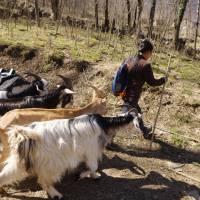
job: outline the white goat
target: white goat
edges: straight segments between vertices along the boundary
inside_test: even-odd
[[[98,166],[98,162],[101,158],[104,147],[109,143],[115,133],[116,129],[133,121],[137,129],[138,127],[138,118],[136,112],[131,111],[125,115],[117,117],[103,117],[97,114],[85,115],[76,118],[41,122],[35,122],[26,127],[22,127],[18,126],[13,128],[8,131],[10,148],[11,150],[10,154],[0,175],[0,186],[24,179],[30,175],[34,175],[38,177],[38,182],[45,191],[49,194],[51,198],[62,199],[63,196],[53,187],[53,184],[60,181],[65,172],[74,170],[81,162],[85,162],[89,170],[81,173],[80,178],[88,177],[95,178],[99,177],[96,173]]]

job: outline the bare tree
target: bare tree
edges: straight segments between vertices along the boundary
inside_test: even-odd
[[[116,22],[115,18],[113,18],[111,28],[111,33],[113,34],[115,32],[116,28]]]
[[[137,11],[138,11],[137,15],[138,13],[137,18],[137,35],[139,36],[141,32],[141,17],[143,9],[143,0],[138,0],[137,3]]]
[[[155,14],[156,4],[157,1],[156,0],[152,0],[151,5],[150,13],[149,20],[148,35],[148,37],[152,38],[153,25],[154,21]]]
[[[179,40],[180,28],[184,15],[185,11],[187,6],[188,0],[178,0],[178,5],[176,10],[175,23],[174,22],[175,26],[174,39],[174,45],[175,49],[178,49],[180,41]]]
[[[42,6],[45,7],[46,5],[46,0],[43,0],[42,2]]]
[[[104,10],[105,14],[105,19],[103,29],[104,30],[102,31],[109,32],[110,28],[109,15],[108,15],[109,13],[108,8],[108,4],[109,4],[108,0],[105,0],[105,6]]]
[[[194,44],[194,48],[196,51],[196,47],[198,34],[199,23],[200,17],[200,0],[198,2],[197,15],[196,27],[195,36]]]
[[[137,13],[137,7],[136,5],[134,12],[133,25],[133,31],[135,32],[136,31],[136,27]]]
[[[35,14],[36,20],[38,27],[40,26],[40,22],[39,11],[38,0],[35,0]]]
[[[128,14],[127,18],[128,20],[128,28],[130,32],[131,29],[131,9],[130,0],[127,0],[127,10]]]
[[[98,8],[99,4],[98,6],[98,0],[96,0],[94,1],[95,5],[95,26],[97,31],[99,28],[99,17]]]
[[[61,2],[61,0],[51,0],[51,7],[53,15],[53,19],[55,20],[59,20],[61,12],[61,6],[60,8]]]

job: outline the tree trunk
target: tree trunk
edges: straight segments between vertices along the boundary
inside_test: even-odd
[[[83,8],[81,17],[84,18],[86,15],[86,9],[87,1],[82,0]]]
[[[38,0],[35,0],[35,15],[38,28],[40,26],[40,22],[39,11]]]
[[[116,30],[116,22],[115,18],[113,18],[111,30],[111,32],[113,35]]]
[[[46,0],[43,0],[42,6],[45,7],[46,5]]]
[[[148,33],[148,37],[152,38],[153,26],[155,14],[156,4],[156,0],[152,0],[150,12],[149,21]]]
[[[136,32],[136,27],[137,13],[137,7],[136,5],[134,13],[133,26],[133,31]]]
[[[105,19],[103,29],[104,32],[109,32],[110,26],[109,18],[108,13],[108,0],[105,0],[105,11],[104,9],[105,15]]]
[[[51,7],[53,15],[53,19],[55,20],[59,20],[61,12],[60,7],[60,0],[51,0]]]
[[[138,0],[137,8],[138,12],[137,21],[137,35],[138,37],[141,33],[141,17],[143,9],[143,0]]]
[[[95,26],[97,31],[99,28],[99,19],[98,6],[98,0],[95,0]]]
[[[130,33],[131,30],[131,9],[130,0],[127,0],[127,7],[128,17],[127,15],[128,23],[128,29]]]
[[[179,47],[179,40],[180,28],[184,15],[185,11],[187,6],[188,0],[179,0],[178,3],[176,14],[175,21],[174,25],[175,24],[174,40],[174,45],[175,49],[178,49]]]
[[[198,2],[197,15],[196,29],[195,34],[194,47],[195,51],[196,49],[196,48],[198,33],[199,24],[200,16],[200,0]]]

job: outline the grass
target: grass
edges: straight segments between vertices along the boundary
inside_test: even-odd
[[[173,134],[171,139],[172,139],[173,144],[180,148],[182,148],[183,147],[185,142],[184,141],[182,137],[181,137],[179,132],[176,128],[172,128],[171,131],[173,133],[175,134]]]
[[[57,52],[63,52],[63,51],[67,54],[73,59],[85,60],[93,63],[100,62],[121,62],[127,57],[136,53],[136,39],[133,37],[126,36],[122,39],[120,39],[115,35],[87,30],[71,27],[60,27],[57,35],[56,33],[56,27],[51,23],[43,22],[43,27],[39,29],[36,25],[28,26],[25,20],[15,26],[15,24],[11,23],[7,27],[2,21],[2,28],[0,34],[0,43],[8,43],[12,45],[15,45],[20,42],[22,44],[27,47],[43,49],[45,53],[44,57],[47,57],[52,51]],[[170,53],[174,54],[173,55],[171,66],[182,79],[188,80],[192,82],[200,83],[200,66],[199,62],[191,59],[176,52],[166,48],[160,47],[161,48],[155,51],[155,55],[152,61],[154,65],[155,70],[160,74],[159,68],[164,68],[165,70],[168,64],[169,54]]]
[[[15,45],[19,42],[26,46],[31,47],[50,49],[57,50],[67,50],[71,57],[81,59],[86,60],[90,62],[95,62],[100,61],[105,59],[111,59],[115,61],[119,61],[129,54],[132,49],[133,51],[132,45],[128,43],[130,42],[127,37],[121,42],[118,41],[119,39],[113,35],[94,32],[89,31],[77,28],[67,28],[67,31],[63,26],[59,30],[59,34],[55,35],[55,27],[49,25],[48,29],[40,28],[33,26],[27,30],[27,26],[22,23],[16,26],[13,24],[11,24],[9,30],[6,27],[2,28],[0,36],[0,42],[6,42],[10,44]]]

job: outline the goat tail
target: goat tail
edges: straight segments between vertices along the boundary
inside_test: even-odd
[[[33,168],[33,153],[35,149],[36,143],[41,141],[41,139],[38,133],[29,128],[17,126],[15,126],[13,130],[10,131],[14,131],[14,136],[18,142],[17,148],[17,152],[19,156],[19,159],[24,161],[26,171],[29,172],[31,172]]]
[[[13,126],[13,129],[16,135],[17,137],[17,135],[22,138],[24,138],[21,140],[26,139],[30,139],[38,142],[41,141],[41,138],[37,132],[32,130],[31,128],[20,126]]]
[[[0,161],[0,165],[2,165],[5,161],[5,159],[6,161],[9,155],[10,151],[8,140],[8,136],[7,131],[8,130],[0,128],[0,139],[3,146],[3,149],[1,153]]]

